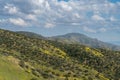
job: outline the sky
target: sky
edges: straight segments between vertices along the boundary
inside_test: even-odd
[[[9,30],[18,31],[27,31],[34,32],[40,34],[44,36],[49,36],[62,35],[68,33],[81,33],[93,38],[96,38],[103,41],[108,42],[113,42],[115,41],[120,42],[120,0],[0,0],[0,28]]]

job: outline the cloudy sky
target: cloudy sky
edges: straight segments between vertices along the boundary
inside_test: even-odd
[[[106,41],[120,41],[120,0],[0,0],[0,28],[5,29],[7,29],[15,31],[30,31],[41,34],[45,36],[51,36],[64,34],[73,32],[82,33],[94,38],[98,38],[99,40]]]

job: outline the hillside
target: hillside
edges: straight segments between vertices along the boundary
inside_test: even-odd
[[[63,50],[54,45],[49,41],[41,39],[27,37],[23,35],[15,33],[10,31],[2,30],[0,28],[0,55],[1,59],[0,66],[0,77],[1,79],[12,80],[16,79],[21,80],[58,80],[65,80],[88,80],[92,79],[97,80],[109,80],[101,73],[100,73],[96,70],[95,69],[81,63],[78,60],[71,58],[71,56]],[[95,56],[99,57],[103,56],[102,55],[98,53],[100,55],[95,55]],[[90,50],[86,53],[89,54]],[[26,77],[26,75],[30,76],[31,77]],[[92,52],[91,54],[94,55],[94,54]],[[9,64],[9,68],[8,66]],[[8,63],[9,62],[11,63]],[[4,75],[5,74],[7,75]]]
[[[1,51],[0,53],[0,80],[29,80],[33,78],[31,77],[35,77],[35,76],[26,72],[20,67],[18,63],[19,63],[19,60],[18,59],[13,57],[14,56],[5,56],[1,55]]]
[[[67,34],[58,36],[50,37],[49,39],[54,41],[63,42],[61,43],[75,44],[80,44],[88,46],[95,48],[104,48],[114,50],[120,50],[120,46],[117,46],[109,43],[103,42],[99,40],[91,38],[85,35],[78,33],[69,33]]]
[[[71,58],[76,60],[80,62],[80,63],[88,66],[93,68],[99,72],[104,74],[105,76],[109,77],[110,80],[119,80],[120,78],[120,53],[119,51],[113,51],[100,48],[98,48],[96,49],[81,45],[77,44],[67,44],[51,41],[51,42],[54,46],[58,47],[62,50],[66,52]]]
[[[44,39],[46,38],[42,36],[42,35],[31,32],[23,31],[17,31],[16,33],[24,35],[32,38]]]
[[[117,77],[115,77],[115,75],[119,75],[119,71],[118,71],[120,66],[119,63],[120,65],[119,59],[120,61],[119,56],[120,58],[120,53],[116,51],[107,50],[103,49],[103,47],[101,48],[96,48],[96,49],[85,46],[78,44],[76,44],[76,41],[71,44],[72,43],[68,44],[65,43],[68,43],[63,41],[63,43],[62,40],[60,41],[50,41],[52,40],[48,41],[53,44],[51,45],[53,45],[60,48],[62,50],[66,52],[71,58],[76,60],[77,59],[80,64],[86,63],[86,65],[91,67],[98,71],[103,73],[105,75],[111,78],[119,78],[119,76]],[[83,37],[83,41],[87,39],[92,39],[82,34],[75,33],[74,36],[72,32],[72,35],[71,33],[72,37],[76,37],[79,36]],[[105,43],[103,42],[101,43],[107,44],[109,43]],[[68,37],[65,38],[69,39],[69,35]],[[62,43],[58,43],[61,42],[62,42]],[[109,45],[111,45],[110,43]],[[31,36],[32,38],[32,35]],[[109,69],[106,69],[107,68]]]
[[[77,33],[69,33],[64,35],[49,37],[44,37],[38,34],[30,32],[20,31],[16,33],[22,34],[29,37],[34,38],[42,39],[46,39],[55,41],[69,44],[79,44],[91,47],[96,48],[101,48],[105,49],[103,48],[113,50],[118,50],[119,51],[120,50],[120,46],[105,42],[92,38],[89,37],[83,34]]]

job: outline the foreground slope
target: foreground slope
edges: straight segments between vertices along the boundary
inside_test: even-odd
[[[35,76],[33,75],[28,73],[23,70],[18,64],[19,60],[11,56],[5,56],[1,55],[1,51],[0,54],[0,80],[28,80],[33,79],[31,78]]]
[[[13,77],[14,79],[14,75],[17,80],[17,78],[20,80],[26,79],[27,80],[62,80],[66,79],[69,80],[91,80],[109,80],[105,76],[97,71],[93,68],[91,68],[88,66],[84,64],[81,64],[78,60],[71,58],[71,56],[67,53],[59,48],[58,48],[54,46],[48,41],[42,39],[30,38],[26,36],[14,33],[14,32],[3,30],[0,29],[0,56],[5,58],[1,58],[1,65],[4,64],[2,65],[4,66],[0,66],[0,69],[3,73],[0,73],[0,78],[8,80],[12,80]],[[5,63],[8,61],[12,61],[10,60],[14,60],[13,64]],[[98,53],[98,55],[94,55],[99,57],[103,56],[102,54]],[[13,71],[13,72],[6,66],[10,65]],[[24,77],[28,74],[28,78],[28,79]],[[4,74],[4,73],[8,73],[7,74],[5,77]],[[9,72],[5,70],[9,69]],[[90,52],[89,50],[88,53]],[[6,68],[4,69],[1,68]],[[30,76],[31,74],[31,77],[29,77]],[[18,73],[19,72],[21,73]]]

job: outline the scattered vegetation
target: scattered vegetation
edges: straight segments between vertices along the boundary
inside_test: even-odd
[[[116,51],[112,51],[103,49],[94,49],[86,46],[73,44],[66,44],[53,41],[51,41],[44,39],[40,39],[26,36],[9,31],[3,30],[0,29],[0,80],[47,80],[107,80],[111,79],[115,80],[119,80],[120,78],[119,74],[120,74],[119,69],[120,71],[120,52]]]

